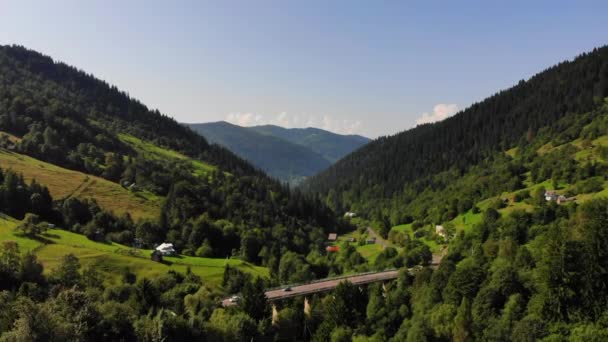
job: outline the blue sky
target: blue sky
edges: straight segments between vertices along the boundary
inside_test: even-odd
[[[357,133],[372,137],[397,133],[422,122],[440,119],[563,60],[608,43],[608,2],[601,1],[418,1],[68,1],[0,0],[0,44],[19,44],[39,51],[91,73],[121,88],[151,107],[156,108],[182,122],[205,122],[223,120],[245,125],[272,123],[292,127],[314,126],[342,133]]]

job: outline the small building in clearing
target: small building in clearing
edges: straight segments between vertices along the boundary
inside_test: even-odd
[[[376,238],[374,237],[370,238],[369,237],[366,241],[367,244],[375,244],[376,242]]]
[[[330,241],[335,242],[337,239],[337,233],[330,233],[328,236],[328,241]]]
[[[558,201],[556,200],[560,197],[559,196],[556,191],[552,190],[549,190],[545,191],[545,197],[546,201]]]
[[[176,255],[177,253],[172,243],[163,243],[161,244],[155,248],[155,251],[157,251],[162,254],[160,255],[167,256]]]
[[[340,247],[338,246],[327,246],[326,248],[326,252],[331,253],[335,253],[340,251]]]
[[[446,238],[446,234],[445,229],[442,225],[436,225],[435,229],[435,233],[438,235],[443,237]]]
[[[355,214],[357,213],[351,212],[346,212],[344,215],[344,217],[351,218],[358,216]]]

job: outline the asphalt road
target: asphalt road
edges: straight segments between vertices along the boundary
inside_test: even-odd
[[[285,291],[283,288],[274,290],[267,291],[266,296],[270,302],[310,294],[329,291],[333,289],[341,282],[346,280],[355,285],[367,284],[379,281],[397,279],[399,270],[390,270],[392,271],[387,271],[369,274],[351,276],[342,278],[316,282],[292,287],[290,291]],[[237,303],[232,303],[228,298],[222,301],[223,306],[229,306],[234,305]]]

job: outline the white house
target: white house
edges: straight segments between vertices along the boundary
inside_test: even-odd
[[[344,217],[351,218],[356,217],[356,213],[352,212],[346,212],[344,215]]]
[[[441,225],[436,225],[435,230],[436,234],[445,238],[446,237],[446,233],[444,227]]]
[[[177,254],[177,253],[172,243],[163,243],[158,246],[157,246],[155,250],[159,252],[164,256],[168,256]]]
[[[545,193],[545,197],[546,201],[557,201],[557,200],[559,196],[556,191],[552,190],[547,190]]]

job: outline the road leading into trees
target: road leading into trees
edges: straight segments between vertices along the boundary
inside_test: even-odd
[[[383,238],[378,234],[369,226],[366,229],[368,233],[369,236],[376,239],[376,243],[379,244],[385,248],[390,247],[390,243]]]
[[[331,291],[341,283],[339,282],[347,281],[354,285],[361,285],[396,279],[398,276],[399,270],[391,270],[380,272],[363,274],[343,277],[332,279],[322,280],[302,285],[292,286],[290,291],[287,291],[283,288],[266,291],[266,296],[270,302],[277,301],[289,298],[311,294]],[[222,301],[223,306],[229,306],[237,304],[227,299]]]

